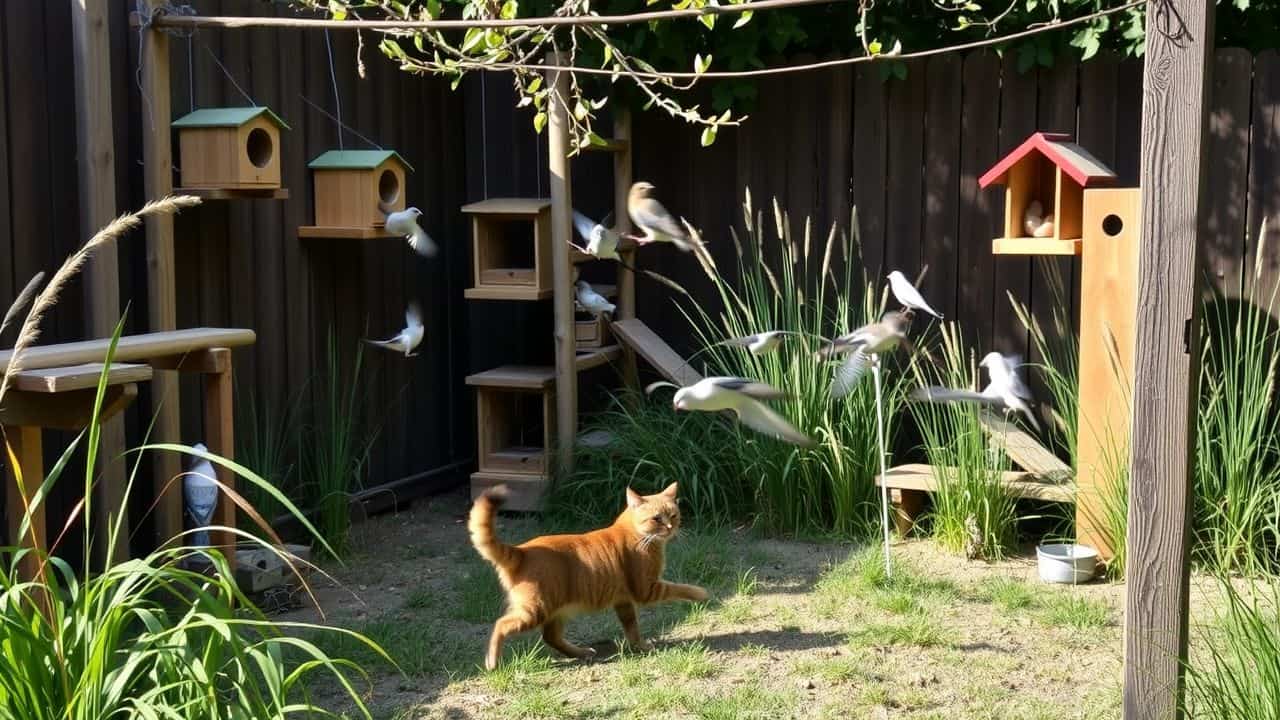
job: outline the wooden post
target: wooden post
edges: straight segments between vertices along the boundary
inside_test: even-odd
[[[33,426],[9,426],[4,428],[4,436],[12,450],[23,478],[21,491],[12,468],[5,474],[8,539],[13,546],[24,548],[37,548],[48,552],[44,504],[30,512],[29,530],[20,536],[18,531],[30,505],[44,479],[41,428]],[[29,556],[20,564],[20,577],[25,580],[34,579],[39,563],[37,558]],[[7,457],[5,465],[9,465]]]
[[[207,367],[203,368],[205,442],[210,452],[227,459],[234,459],[233,398],[233,379],[230,348],[214,348],[204,354],[209,361]],[[220,465],[214,465],[215,471],[220,488],[213,524],[230,528],[236,528],[236,504],[230,495],[236,491],[236,475]],[[211,543],[221,551],[234,570],[236,535],[226,531],[212,532]]]
[[[546,86],[553,89],[548,101],[548,133],[551,210],[551,235],[554,299],[556,389],[556,441],[559,470],[566,474],[572,472],[577,420],[577,390],[576,347],[572,267],[569,254],[571,239],[571,205],[570,144],[568,110],[561,99],[569,96],[569,74],[553,70],[547,72]],[[568,64],[568,55],[559,53],[550,53],[547,62],[558,65]]]
[[[142,127],[145,196],[149,200],[162,198],[172,192],[172,156],[170,122],[170,60],[168,36],[153,28],[142,36],[141,60],[143,89]],[[148,305],[148,328],[153,332],[176,329],[176,303],[173,217],[166,213],[146,218]],[[155,519],[156,544],[163,544],[182,530],[182,501],[179,457],[172,453],[156,453],[151,456],[154,471],[153,483],[156,494]],[[180,442],[179,392],[176,373],[169,371],[156,371],[150,385],[151,409],[154,420],[152,440],[158,442]],[[166,4],[165,0],[146,0],[147,11],[151,12]]]
[[[106,3],[89,0],[71,0],[71,6],[75,73],[81,236],[85,240],[117,215],[110,88],[110,42]],[[125,486],[125,436],[122,418],[116,418],[103,424],[100,439],[101,470],[94,501],[95,551],[100,562],[108,564],[127,558],[129,532]],[[120,312],[117,246],[109,244],[100,248],[90,260],[84,274],[86,314],[89,334],[96,338],[110,337],[118,321]],[[106,545],[113,522],[121,523],[121,530],[112,548]]]
[[[627,208],[628,193],[633,182],[633,159],[631,116],[628,109],[619,105],[615,107],[613,139],[625,145],[614,154],[614,207],[615,229],[620,234],[631,232],[631,222]],[[636,318],[635,276],[631,269],[618,265],[618,319],[624,320]],[[634,390],[639,390],[639,384],[636,354],[631,347],[623,343],[623,360],[622,375],[624,384]],[[632,268],[636,267],[637,253],[634,246],[629,250],[619,252],[623,263]]]
[[[1128,538],[1123,706],[1126,720],[1165,720],[1182,716],[1183,669],[1187,651],[1190,489],[1198,373],[1200,252],[1197,238],[1203,195],[1205,121],[1212,64],[1214,3],[1210,0],[1164,0],[1147,5],[1141,156],[1141,232],[1138,282]]]

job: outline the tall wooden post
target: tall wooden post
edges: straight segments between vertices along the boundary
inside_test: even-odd
[[[71,0],[73,46],[74,50],[81,238],[85,240],[108,223],[117,215],[110,88],[110,43],[106,3],[89,0]],[[103,423],[98,456],[102,463],[94,507],[95,548],[100,560],[107,564],[127,558],[129,532],[126,499],[123,494],[126,474],[124,460],[125,436],[122,418],[116,417]],[[86,314],[89,334],[94,338],[110,337],[118,321],[120,309],[117,249],[113,244],[99,249],[90,260],[84,274]],[[111,547],[106,545],[113,522],[119,522],[122,530]]]
[[[569,73],[549,69],[545,83],[553,90],[548,100],[548,134],[551,207],[551,238],[553,263],[556,385],[556,443],[559,470],[567,475],[573,469],[573,451],[577,428],[577,391],[576,344],[572,266],[569,254],[571,241],[571,192],[569,118],[563,99],[569,97]],[[561,65],[568,62],[568,54],[552,53],[547,56],[550,64]]]
[[[627,208],[628,193],[633,182],[631,117],[628,109],[620,105],[615,107],[613,139],[624,145],[614,153],[613,163],[614,189],[614,207],[615,229],[619,234],[630,233],[631,223]],[[620,266],[618,288],[618,319],[630,319],[636,317],[635,294],[635,276],[631,271]],[[634,248],[620,253],[624,263],[631,267],[635,267],[636,252]]]
[[[1190,488],[1198,372],[1199,316],[1199,249],[1197,241],[1202,196],[1204,130],[1213,52],[1213,0],[1161,0],[1147,5],[1141,158],[1141,243],[1139,258],[1129,512],[1123,705],[1126,720],[1165,720],[1182,716],[1183,668],[1187,650]]]
[[[153,28],[142,36],[141,60],[143,88],[142,128],[145,196],[149,200],[162,198],[172,192],[172,157],[170,119],[170,60],[168,36]],[[148,305],[148,329],[153,332],[176,329],[176,309],[173,217],[167,214],[157,214],[146,218]],[[165,543],[182,530],[182,501],[179,456],[173,453],[156,453],[151,456],[156,496],[155,517],[156,543]],[[180,425],[178,381],[176,372],[156,370],[150,383],[151,407],[154,423],[151,440],[161,442],[180,442]],[[163,0],[146,0],[147,11],[151,12],[167,3]]]

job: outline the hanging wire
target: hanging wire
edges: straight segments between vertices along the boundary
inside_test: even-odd
[[[248,101],[251,106],[258,106],[255,100],[239,85],[231,74],[208,45],[202,42],[202,45],[226,78],[241,95]]]
[[[328,55],[328,59],[336,112],[336,116],[334,119],[338,126],[338,142],[340,150],[345,149],[343,139],[343,130],[344,126],[341,120],[341,102],[334,64],[333,54],[329,30],[326,28],[324,33]]]
[[[383,147],[369,138],[361,134],[353,128],[341,122],[342,121],[313,101],[308,98],[299,92],[299,97],[314,109],[329,119],[337,123],[341,128],[346,130],[360,139],[379,150],[383,150]]]
[[[188,79],[189,101],[190,112],[195,112],[195,106],[194,63],[192,37],[187,38]]]

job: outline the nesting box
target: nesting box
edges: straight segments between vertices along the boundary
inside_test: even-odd
[[[188,188],[261,190],[281,187],[280,144],[280,130],[289,128],[276,114],[266,107],[239,107],[235,108],[208,108],[197,110],[173,122],[172,126],[178,130],[181,185]]]
[[[472,217],[474,286],[464,291],[465,298],[475,299],[536,300],[551,297],[553,290],[551,251],[550,201],[545,199],[504,198],[487,200],[463,206],[462,211]]]
[[[536,510],[548,486],[550,465],[548,450],[552,447],[555,418],[554,367],[512,366],[501,367],[468,376],[465,382],[476,389],[477,411],[477,472],[470,477],[473,497],[489,487],[507,485],[509,493],[508,507],[515,510]]]
[[[1114,185],[1117,175],[1065,134],[1039,132],[1034,134],[979,179],[982,189],[996,183],[1006,185],[1005,210],[1002,236],[994,239],[992,249],[995,254],[1078,255],[1081,251],[1083,196],[1084,189]],[[1038,201],[1042,211],[1038,217],[1028,211]]]
[[[386,214],[405,209],[405,180],[407,171],[412,171],[412,167],[397,153],[391,150],[330,150],[308,163],[313,175],[315,218],[314,234],[327,228],[369,231],[384,228]]]
[[[602,316],[593,316],[588,313],[578,312],[575,321],[575,332],[576,348],[581,349],[597,349],[609,345],[612,339],[608,324]]]

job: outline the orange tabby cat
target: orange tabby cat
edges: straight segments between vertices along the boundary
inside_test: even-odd
[[[497,666],[505,638],[541,626],[545,643],[568,657],[583,659],[596,655],[593,649],[576,646],[563,637],[564,622],[574,614],[614,608],[630,644],[645,651],[653,647],[640,636],[635,605],[671,600],[704,601],[709,595],[700,587],[662,581],[664,546],[679,530],[680,514],[676,500],[675,482],[658,494],[644,497],[627,488],[627,506],[611,526],[583,534],[542,536],[515,547],[503,544],[493,534],[493,517],[505,498],[505,488],[499,487],[485,492],[474,502],[468,525],[472,542],[480,555],[493,564],[507,596],[507,612],[495,623],[484,665],[490,671]]]

